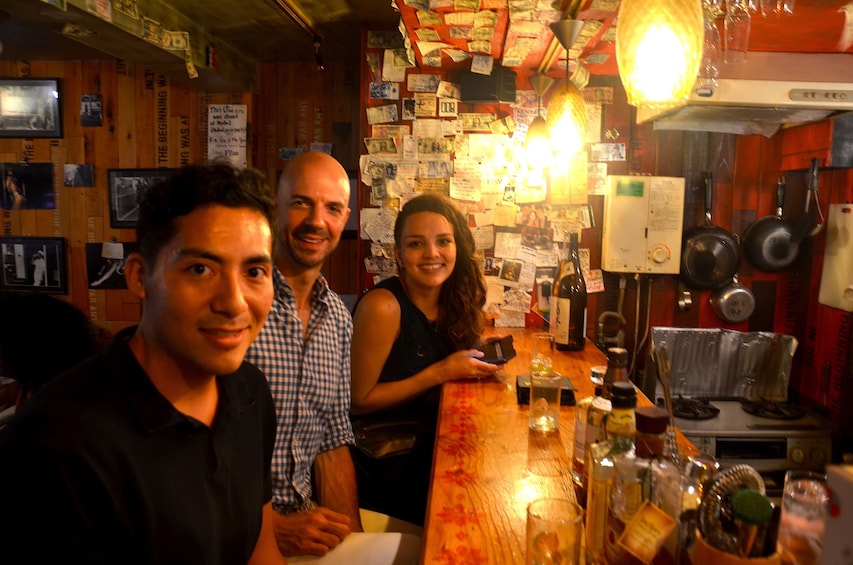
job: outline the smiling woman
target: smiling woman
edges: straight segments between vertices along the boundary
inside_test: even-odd
[[[423,523],[432,457],[440,384],[451,379],[480,378],[496,373],[499,366],[481,361],[483,353],[475,349],[483,329],[485,288],[480,266],[474,257],[474,241],[466,218],[448,198],[434,193],[426,193],[409,201],[398,216],[395,225],[395,252],[400,274],[381,283],[363,297],[355,309],[352,349],[352,409],[358,449],[353,451],[361,505],[418,524]],[[377,453],[371,432],[388,428],[404,430],[405,449],[396,448],[393,454]]]

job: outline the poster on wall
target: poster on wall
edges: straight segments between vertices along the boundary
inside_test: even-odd
[[[231,104],[210,104],[208,108],[208,160],[223,159],[238,167],[243,168],[247,167],[247,106]]]

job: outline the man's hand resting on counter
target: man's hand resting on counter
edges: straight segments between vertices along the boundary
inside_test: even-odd
[[[277,514],[274,524],[275,536],[281,553],[286,556],[309,555],[324,555],[339,544],[351,531],[349,517],[345,515],[323,507],[290,514]]]

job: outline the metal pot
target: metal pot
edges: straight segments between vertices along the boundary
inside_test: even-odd
[[[751,224],[747,229],[744,235],[744,253],[748,262],[756,269],[767,272],[774,272],[783,270],[790,266],[796,259],[799,251],[799,243],[805,233],[803,229],[797,230],[793,224],[783,218],[783,208],[786,186],[785,177],[779,177],[776,194],[776,214],[764,217]]]
[[[713,181],[711,172],[704,172],[705,190],[705,224],[701,226],[694,226],[687,231],[683,247],[680,273],[687,286],[698,289],[719,288],[729,282],[738,268],[740,260],[740,246],[737,237],[728,231],[711,223],[711,208]]]
[[[736,274],[735,274],[729,284],[718,290],[711,296],[710,301],[711,307],[718,316],[725,321],[731,323],[737,323],[745,321],[753,314],[755,307],[755,299],[754,295],[750,289],[740,283]]]

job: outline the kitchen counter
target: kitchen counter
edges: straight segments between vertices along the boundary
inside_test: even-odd
[[[560,413],[560,429],[558,434],[530,433],[528,427],[528,407],[517,403],[515,384],[516,374],[526,374],[529,361],[529,336],[537,330],[532,328],[490,329],[486,336],[513,334],[517,356],[503,367],[497,379],[449,382],[443,385],[431,484],[424,534],[421,563],[487,563],[499,565],[524,562],[525,549],[526,507],[531,500],[549,496],[575,498],[570,474],[573,446],[575,410],[574,406],[562,406]],[[577,401],[593,394],[593,386],[589,378],[591,366],[606,364],[606,356],[588,341],[582,352],[555,352],[555,369],[572,381]],[[687,453],[696,453],[692,444],[677,431],[678,448]],[[640,394],[638,405],[649,405],[650,401]]]

